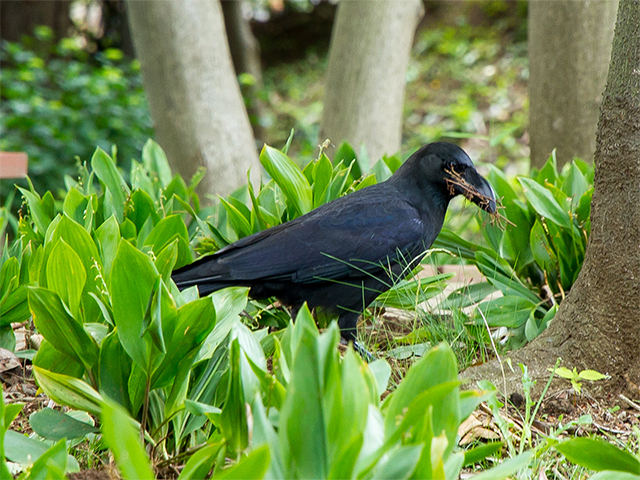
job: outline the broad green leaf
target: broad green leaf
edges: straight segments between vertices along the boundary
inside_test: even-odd
[[[220,417],[220,429],[227,442],[228,447],[234,452],[239,453],[247,447],[248,443],[248,436],[247,413],[245,406],[247,399],[244,394],[242,378],[240,355],[240,347],[237,339],[231,342],[230,351],[230,369],[227,393],[222,411]]]
[[[586,369],[588,370],[583,370],[579,372],[579,378],[582,379],[591,381],[595,381],[605,379],[607,378],[607,376],[602,374],[602,373],[592,370]]]
[[[505,442],[490,442],[492,443],[483,444],[475,448],[473,448],[464,452],[464,466],[472,465],[479,462],[501,450],[501,449]]]
[[[493,468],[486,470],[479,474],[474,476],[472,480],[503,480],[508,478],[519,470],[528,466],[534,455],[535,451],[528,451],[504,461],[500,464]]]
[[[192,454],[179,475],[178,480],[198,480],[206,478],[208,473],[214,465],[218,453],[223,446],[223,442],[215,442],[217,443],[208,444]]]
[[[388,434],[396,429],[396,418],[404,416],[405,410],[414,400],[420,394],[435,386],[452,382],[457,382],[457,364],[455,356],[449,347],[443,344],[434,348],[420,360],[414,364],[392,396],[389,402],[385,424],[385,430]],[[459,394],[456,387],[446,396],[444,401],[434,406],[433,423],[434,432],[445,430],[448,440],[447,452],[449,453],[455,444],[455,438],[457,434],[457,425],[459,421]]]
[[[34,374],[39,385],[49,397],[58,403],[68,406],[74,409],[86,411],[95,415],[100,415],[100,405],[103,399],[98,392],[97,392],[86,383],[80,379],[61,374],[54,373],[34,366]]]
[[[222,197],[219,197],[222,204],[226,210],[229,223],[236,233],[239,239],[252,234],[253,230],[249,219],[248,219],[232,204]]]
[[[96,433],[100,430],[92,425],[78,420],[60,411],[49,408],[45,408],[31,414],[29,418],[29,423],[31,427],[38,435],[49,440],[57,441],[64,438],[69,439],[81,438],[90,433]]]
[[[179,240],[178,245],[178,256],[175,267],[178,268],[192,262],[192,256],[189,247],[189,235],[184,221],[180,215],[170,215],[161,220],[153,229],[143,244],[151,246],[153,252],[157,255],[161,252],[163,248],[177,238]]]
[[[25,188],[17,187],[25,198],[26,198],[33,221],[39,234],[44,236],[48,227],[52,220],[43,204],[42,200],[37,193],[33,193]]]
[[[131,408],[130,398],[128,392],[128,381],[131,373],[132,365],[132,360],[126,353],[120,342],[116,331],[112,331],[101,343],[99,358],[99,372],[100,392],[103,397],[107,397],[121,405],[128,410]]]
[[[26,285],[21,285],[14,289],[7,289],[4,293],[6,294],[0,302],[0,328],[5,327],[10,327],[11,324],[21,322],[29,318],[30,313],[27,298],[28,291]]]
[[[556,185],[558,177],[558,173],[556,155],[556,150],[554,149],[542,168],[538,173],[535,179],[540,185],[544,185],[546,183],[553,185]]]
[[[142,230],[143,226],[150,217],[154,225],[159,221],[159,216],[157,212],[157,208],[153,200],[149,194],[141,190],[134,190],[131,195],[125,212],[126,217],[133,222],[139,232]]]
[[[373,470],[373,478],[382,480],[386,479],[390,480],[401,479],[405,479],[409,478],[415,469],[422,453],[423,445],[408,445],[406,446],[400,446],[396,448],[383,457],[383,460],[379,462]]]
[[[79,311],[79,306],[87,275],[84,267],[79,257],[72,248],[68,246],[64,240],[60,239],[53,248],[47,262],[46,271],[48,288],[56,292],[67,306],[74,317],[80,320]]]
[[[87,211],[87,207],[91,199],[86,197],[76,188],[72,188],[66,193],[63,204],[63,212],[79,224],[84,224],[85,218]]]
[[[104,184],[108,190],[112,198],[112,205],[119,221],[122,222],[124,217],[124,209],[126,201],[130,191],[128,186],[118,171],[112,158],[105,152],[101,148],[97,148],[91,160],[91,166],[96,175]]]
[[[576,164],[572,162],[569,167],[569,172],[562,185],[562,190],[571,200],[573,207],[575,208],[584,194],[589,188],[588,182],[581,171]]]
[[[144,369],[149,368],[150,340],[146,337],[142,337],[144,317],[147,307],[158,272],[149,257],[136,249],[126,241],[121,241],[112,268],[110,283],[110,290],[112,298],[114,320],[120,340],[125,350],[134,361]]]
[[[520,177],[519,180],[523,187],[525,196],[538,214],[552,221],[557,224],[566,228],[571,228],[572,224],[571,219],[566,211],[562,209],[550,191],[533,180],[526,177]]]
[[[486,282],[482,282],[473,284],[466,285],[452,292],[448,296],[448,297],[437,305],[436,309],[459,309],[467,307],[476,303],[486,298],[487,296],[496,291],[496,288],[492,285]]]
[[[166,283],[170,280],[172,271],[174,270],[178,257],[180,239],[176,238],[168,244],[156,255],[155,264],[156,268],[161,275],[164,282]]]
[[[640,475],[640,460],[628,452],[619,449],[613,445],[605,441],[588,438],[573,438],[573,439],[554,445],[554,448],[564,455],[570,461],[595,471],[608,470],[612,470]]]
[[[331,180],[333,169],[331,162],[326,155],[323,154],[319,160],[313,164],[313,170],[313,204],[315,208],[321,205],[323,200],[324,194]]]
[[[429,277],[412,280],[404,280],[397,283],[390,289],[380,295],[376,298],[375,303],[377,305],[410,310],[415,310],[416,306],[440,294],[447,286],[446,281],[454,277],[455,273],[445,273]]]
[[[84,366],[63,353],[55,349],[51,343],[44,339],[41,344],[40,348],[33,359],[33,364],[41,368],[55,373],[59,373],[78,378],[81,378],[85,372]]]
[[[154,202],[157,200],[156,193],[151,178],[147,174],[144,167],[138,162],[132,159],[131,166],[130,178],[132,190],[141,190],[147,193],[151,197]]]
[[[102,402],[101,427],[104,441],[112,452],[123,479],[130,480],[145,480],[156,478],[153,474],[149,460],[140,440],[139,426],[120,405],[108,400]]]
[[[119,225],[115,216],[111,216],[96,229],[94,234],[99,243],[100,254],[105,271],[106,278],[110,279],[111,268],[116,255],[119,243],[121,238]]]
[[[221,471],[212,477],[212,480],[230,480],[263,479],[269,465],[270,457],[269,447],[265,445],[251,452],[248,456],[244,457],[236,464],[228,468]]]
[[[29,304],[35,324],[41,334],[58,350],[79,363],[84,365],[87,371],[91,371],[97,361],[99,348],[91,336],[86,332],[81,323],[70,315],[59,297],[55,292],[39,287],[29,287]]]
[[[318,366],[318,352],[316,340],[309,330],[302,328],[292,370],[292,377],[288,386],[287,397],[280,413],[280,441],[282,451],[290,454],[283,459],[285,465],[293,464],[292,475],[299,478],[326,478],[328,456],[324,414],[322,402],[322,389]],[[305,318],[299,314],[297,318],[299,322]]]
[[[151,139],[148,139],[143,148],[142,155],[142,159],[145,169],[156,174],[162,186],[166,188],[172,180],[172,174],[166,155],[160,146],[156,142]]]
[[[311,211],[313,207],[313,195],[312,190],[308,182],[298,167],[285,155],[281,152],[271,147],[265,145],[260,155],[260,161],[268,173],[283,191],[287,199],[287,204],[291,206],[297,217]]]
[[[516,295],[508,295],[479,304],[478,308],[484,315],[490,327],[504,326],[511,328],[516,328],[525,324],[532,310],[538,306],[526,298]],[[475,314],[476,324],[485,325],[481,315]]]
[[[25,467],[34,466],[41,472],[45,470],[42,475],[35,476],[32,478],[65,478],[65,473],[79,472],[80,470],[77,460],[72,456],[67,454],[64,441],[61,441],[57,444],[51,447],[46,443],[11,430],[7,430],[5,437],[5,454],[8,460],[21,465]],[[65,464],[64,469],[56,468],[56,464]],[[66,459],[61,459],[61,452],[65,455]],[[35,466],[41,457],[43,462]],[[54,468],[48,469],[49,465]]]
[[[608,471],[599,472],[589,478],[589,480],[640,480],[640,475],[635,475],[630,473],[617,471]]]
[[[181,361],[193,361],[196,353],[216,324],[216,314],[214,305],[210,297],[205,297],[180,307],[177,311],[174,330],[170,332],[168,326],[163,329],[164,338],[167,352],[153,376],[152,384],[156,387],[164,386],[173,379],[177,372]],[[163,316],[165,311],[163,307]]]

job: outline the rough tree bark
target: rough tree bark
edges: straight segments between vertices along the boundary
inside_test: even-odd
[[[54,31],[54,38],[58,40],[68,35],[73,24],[70,18],[69,11],[71,0],[48,1],[44,0],[1,0],[0,5],[0,39],[11,41],[19,41],[23,35],[33,35],[35,27],[41,25],[49,26]]]
[[[529,82],[531,167],[541,168],[555,147],[559,166],[576,156],[591,162],[595,148],[595,136],[602,91],[606,82],[617,4],[617,0],[534,0],[529,3],[529,52],[530,74]]]
[[[611,375],[611,380],[587,386],[596,394],[602,389],[609,394],[626,390],[636,399],[640,393],[640,294],[640,166],[640,0],[621,0],[613,43],[612,57],[603,98],[596,142],[595,161],[596,174],[591,217],[591,233],[581,273],[550,326],[542,335],[527,346],[511,355],[513,364],[522,363],[528,366],[540,389],[550,374],[545,370],[554,364],[558,357],[562,357],[564,367],[580,369],[590,368]],[[502,385],[502,377],[496,363],[492,362],[467,371],[466,375],[472,378],[490,378],[497,385]],[[512,374],[507,367],[508,392],[517,390],[520,384],[519,375]]]
[[[371,159],[376,160],[384,154],[395,154],[400,148],[406,72],[415,28],[422,14],[421,0],[376,0],[372,1],[350,1],[340,2],[332,36],[320,140],[330,139],[335,146],[345,139],[357,150],[364,144]]]
[[[254,83],[244,87],[247,110],[250,117],[255,138],[261,140],[266,139],[266,133],[261,121],[265,114],[265,107],[259,96],[259,91],[263,88],[262,69],[260,54],[260,45],[251,30],[249,22],[244,16],[245,0],[220,0],[223,12],[225,27],[231,55],[236,74],[249,73],[254,79]]]
[[[225,195],[246,181],[246,173],[249,168],[257,175],[260,167],[252,132],[234,72],[226,39],[220,0],[203,1],[195,0],[162,0],[150,2],[130,0],[127,5],[135,49],[140,60],[144,85],[149,101],[157,141],[165,150],[173,168],[188,180],[200,165],[207,167],[207,173],[198,192]]]

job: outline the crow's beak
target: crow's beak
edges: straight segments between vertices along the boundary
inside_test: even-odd
[[[490,184],[472,167],[464,169],[461,173],[452,168],[447,171],[448,177],[446,180],[451,195],[462,195],[490,214],[496,213],[496,199],[495,194]]]
[[[476,204],[481,208],[491,214],[496,213],[496,199],[494,191],[488,181],[472,168],[467,169],[462,177],[467,188],[463,188],[464,192],[461,192],[466,198]]]

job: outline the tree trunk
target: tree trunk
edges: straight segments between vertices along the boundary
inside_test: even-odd
[[[617,4],[617,0],[558,0],[552,1],[534,0],[529,3],[529,50],[530,76],[529,81],[531,166],[540,168],[555,147],[559,166],[576,156],[591,162],[595,148],[595,136],[601,97],[607,75]]]
[[[152,2],[129,1],[127,5],[135,49],[140,60],[144,85],[149,101],[157,141],[165,150],[172,167],[188,181],[199,166],[207,167],[207,173],[199,189],[200,193],[225,195],[246,182],[246,173],[249,168],[257,175],[260,168],[256,148],[248,118],[234,73],[226,38],[220,3],[216,0],[206,2],[198,0],[164,0]]]
[[[253,77],[253,82],[243,86],[246,105],[255,137],[261,140],[266,138],[265,130],[262,124],[262,119],[265,115],[265,107],[259,96],[259,91],[263,88],[262,69],[260,55],[260,45],[251,30],[249,22],[244,16],[243,11],[245,3],[243,0],[222,0],[221,4],[223,12],[226,32],[233,64],[237,75],[248,73]]]
[[[364,144],[371,160],[376,160],[385,154],[394,154],[400,150],[406,72],[416,25],[421,16],[422,5],[420,0],[377,0],[373,1],[348,1],[340,2],[332,36],[320,140],[330,139],[335,146],[345,139],[357,150]]]
[[[611,375],[611,380],[586,386],[596,392],[602,387],[609,394],[626,390],[638,399],[640,380],[640,282],[640,74],[640,0],[621,0],[613,43],[612,57],[602,104],[594,157],[596,170],[591,219],[591,232],[581,273],[550,326],[542,335],[523,349],[512,354],[513,364],[524,363],[538,380],[537,389],[541,388],[549,374],[546,370],[560,357],[567,368],[592,369]],[[471,378],[490,378],[498,385],[503,385],[497,364],[493,362],[467,371]],[[508,374],[508,391],[518,390],[519,375]]]
[[[69,34],[69,30],[73,25],[69,14],[70,0],[49,1],[39,0],[1,0],[0,5],[0,39],[11,41],[19,41],[23,35],[33,36],[35,26],[46,25],[54,31],[54,39],[58,40],[65,37]]]

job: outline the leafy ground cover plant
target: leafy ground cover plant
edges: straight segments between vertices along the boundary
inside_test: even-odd
[[[553,153],[543,168],[529,177],[518,177],[518,185],[512,185],[500,170],[491,166],[488,178],[502,202],[506,225],[493,225],[485,215],[479,218],[487,245],[466,241],[451,231],[444,230],[433,245],[442,248],[476,266],[488,281],[464,287],[453,293],[438,306],[447,309],[453,306],[463,308],[480,302],[471,320],[481,325],[486,321],[490,327],[506,327],[510,330],[509,347],[516,348],[538,336],[552,319],[559,304],[574,283],[580,271],[590,230],[589,214],[593,189],[593,167],[576,159],[559,173]],[[501,291],[502,297],[487,301],[481,301],[494,291]]]
[[[152,125],[139,71],[139,63],[125,58],[120,50],[109,49],[97,54],[91,54],[84,50],[80,38],[65,38],[57,44],[52,42],[53,34],[47,26],[36,27],[34,36],[17,43],[3,41],[0,46],[0,59],[2,63],[0,115],[0,151],[25,151],[29,156],[29,170],[38,191],[57,191],[63,184],[63,175],[75,173],[77,158],[89,159],[96,144],[108,151],[112,144],[118,144],[122,163],[128,166],[130,160],[137,157],[146,140],[152,133]],[[11,191],[10,184],[3,180],[3,191]]]

